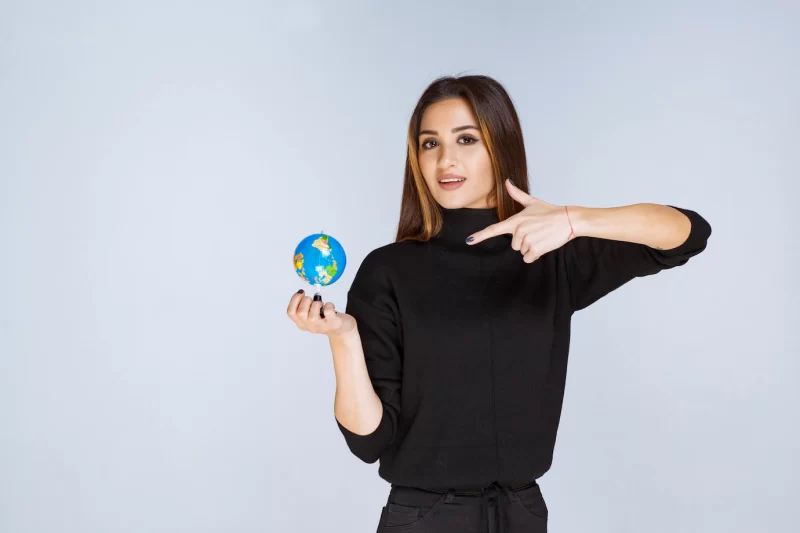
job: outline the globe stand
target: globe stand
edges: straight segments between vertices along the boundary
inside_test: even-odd
[[[321,284],[318,283],[314,285],[316,290],[315,294],[313,298],[313,301],[322,301],[321,290]],[[320,308],[320,316],[321,318],[325,318],[324,312],[322,308]],[[324,234],[324,229],[320,229],[320,234]]]
[[[318,284],[314,284],[316,291],[313,297],[313,301],[322,301],[321,290],[321,284],[317,283]],[[324,312],[322,308],[320,308],[320,316],[321,318],[325,318]]]

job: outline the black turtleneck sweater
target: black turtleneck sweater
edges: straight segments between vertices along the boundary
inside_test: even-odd
[[[371,251],[363,260],[350,287],[345,311],[356,319],[371,382],[384,407],[380,425],[368,436],[351,432],[336,421],[351,452],[368,464],[380,459],[379,476],[398,485],[443,489],[476,489],[496,481],[516,487],[541,477],[551,466],[566,380],[571,316],[632,279],[685,264],[693,256],[705,249],[711,230],[709,223],[694,211],[677,208],[691,219],[691,232],[684,244],[665,252],[640,244],[579,236],[531,263],[525,263],[520,252],[511,248],[511,235],[499,235],[470,246],[464,238],[498,221],[495,208],[442,208],[444,222],[442,232],[428,242],[394,242]]]

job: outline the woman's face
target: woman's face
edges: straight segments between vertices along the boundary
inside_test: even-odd
[[[418,141],[419,164],[426,183],[436,201],[444,208],[479,208],[494,207],[487,204],[487,196],[494,187],[494,177],[490,157],[479,128],[477,119],[466,100],[459,98],[452,98],[432,104],[423,113]],[[439,183],[447,173],[466,178],[461,184]]]

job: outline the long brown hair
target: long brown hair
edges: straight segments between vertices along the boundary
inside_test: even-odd
[[[450,98],[463,98],[471,107],[478,120],[480,129],[492,163],[495,185],[489,194],[488,203],[496,207],[498,220],[503,221],[524,208],[508,195],[504,181],[507,177],[521,190],[528,192],[527,162],[520,122],[511,98],[501,84],[489,76],[481,75],[442,76],[433,81],[422,94],[412,114],[408,129],[408,147],[400,217],[395,242],[408,240],[425,241],[440,233],[442,221],[440,207],[431,194],[421,172],[418,157],[418,141],[422,115],[431,104]]]

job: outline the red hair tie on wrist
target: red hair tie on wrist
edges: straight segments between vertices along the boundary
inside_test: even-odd
[[[574,231],[568,211],[567,206],[565,206],[565,211],[567,215],[568,220],[570,224],[571,231],[569,235],[568,236],[567,241],[571,240],[570,239],[570,237],[574,236]]]

